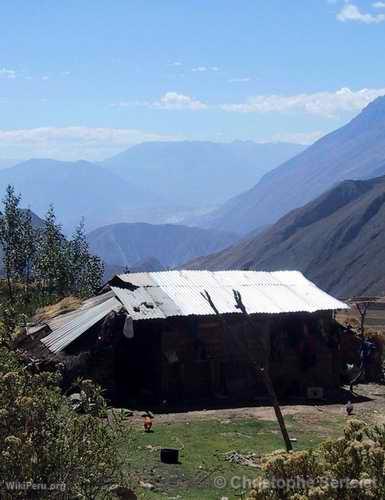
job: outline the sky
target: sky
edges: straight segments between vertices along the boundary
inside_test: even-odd
[[[78,159],[101,160],[140,142],[164,140],[207,140],[221,142],[240,140],[271,142],[283,141],[307,144],[346,123],[374,98],[385,94],[385,75],[383,63],[385,40],[385,2],[361,0],[136,0],[1,0],[0,8],[0,158],[48,157],[62,159]]]

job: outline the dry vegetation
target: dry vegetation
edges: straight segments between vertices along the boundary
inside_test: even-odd
[[[370,330],[385,330],[385,302],[383,303],[381,302],[376,304],[369,307],[366,318],[365,323],[366,328]],[[345,325],[348,324],[355,328],[358,328],[360,323],[360,316],[358,310],[353,306],[350,310],[342,311],[338,312],[336,318],[340,323]]]
[[[33,318],[34,322],[39,323],[43,323],[50,320],[59,315],[74,311],[79,308],[83,301],[78,297],[70,296],[66,297],[57,303],[52,305],[49,305],[45,307],[38,309],[36,313]]]

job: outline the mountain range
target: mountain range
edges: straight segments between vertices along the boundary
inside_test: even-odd
[[[207,255],[222,249],[234,243],[237,239],[234,234],[217,231],[170,224],[156,225],[141,223],[120,223],[99,228],[88,234],[88,241],[92,252],[100,257],[109,265],[145,270],[151,270],[155,267],[174,267],[197,256]]]
[[[245,239],[239,243],[217,254],[196,260],[186,267],[197,269],[253,269],[269,271],[286,269],[302,271],[310,279],[327,291],[339,296],[364,295],[385,295],[385,275],[383,271],[385,258],[385,176],[373,179],[344,181],[303,207],[292,211],[273,225],[254,237]]]
[[[281,216],[294,208],[302,206],[344,179],[367,179],[385,173],[385,97],[379,97],[371,103],[355,118],[345,126],[327,135],[299,154],[268,173],[252,188],[231,199],[215,211],[195,221],[197,225],[219,229],[246,233],[250,230],[276,222]]]
[[[69,162],[46,159],[35,159],[23,162],[13,167],[0,170],[0,191],[4,193],[8,184],[14,185],[16,192],[22,193],[22,205],[30,208],[40,216],[44,215],[50,204],[54,205],[58,219],[63,223],[63,227],[66,232],[71,232],[79,222],[81,218],[85,216],[87,228],[94,228],[106,223],[134,219],[142,210],[154,214],[155,205],[161,208],[165,203],[155,195],[146,190],[135,187],[98,165],[85,161]]]
[[[385,226],[385,96],[371,103],[347,125],[326,136],[292,158],[287,158],[295,152],[286,145],[264,145],[246,142],[217,144],[203,142],[149,143],[136,146],[102,163],[31,160],[0,170],[0,191],[10,184],[23,194],[23,204],[42,216],[51,202],[68,234],[84,215],[90,232],[88,236],[91,250],[105,261],[110,272],[119,272],[125,268],[142,270],[177,267],[188,261],[188,267],[213,269],[236,268],[267,270],[282,269],[299,269],[323,288],[336,295],[385,294],[385,279],[381,274],[382,262],[385,255]],[[282,164],[264,174],[254,187],[232,198],[217,209],[203,216],[196,214],[235,192],[270,169],[281,154],[286,155]],[[182,225],[174,223],[183,218],[191,223]]]
[[[137,145],[107,160],[103,161],[102,165],[132,184],[141,187],[149,185],[159,196],[172,200],[174,204],[201,208],[212,207],[247,189],[258,181],[265,173],[304,150],[304,146],[285,143],[270,143],[261,144],[251,141],[237,141],[230,143],[219,143],[199,141],[179,141],[177,142],[148,142]]]
[[[193,142],[170,143],[146,143],[133,147],[109,160],[97,163],[82,161],[71,162],[46,159],[32,159],[13,166],[7,161],[3,162],[4,168],[0,170],[0,193],[4,193],[7,185],[11,183],[23,196],[23,205],[31,208],[42,217],[52,202],[66,233],[70,233],[83,216],[89,230],[112,223],[127,222],[174,223],[203,212],[255,182],[265,172],[302,150],[302,146],[290,144],[258,144],[251,142],[239,142],[228,144]]]

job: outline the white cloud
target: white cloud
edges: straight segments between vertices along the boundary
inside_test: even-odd
[[[233,112],[250,113],[281,112],[300,112],[328,117],[333,117],[340,112],[348,112],[359,111],[377,97],[385,95],[385,88],[379,89],[362,89],[357,91],[353,91],[348,88],[342,88],[334,92],[321,92],[310,94],[301,94],[289,96],[275,95],[259,95],[249,98],[245,103],[233,104],[223,104],[221,107],[224,111]]]
[[[338,116],[342,113],[350,113],[360,111],[372,101],[378,97],[385,96],[385,88],[373,89],[365,88],[355,91],[345,87],[333,92],[323,91],[310,94],[300,94],[287,96],[283,95],[259,95],[248,98],[245,102],[237,103],[226,103],[219,105],[209,104],[187,95],[174,92],[167,92],[156,101],[123,101],[112,104],[112,107],[146,107],[150,109],[169,110],[185,110],[196,111],[208,109],[242,113],[285,113],[290,112],[311,114],[331,118]],[[245,79],[234,79],[228,81],[249,81]]]
[[[190,71],[195,72],[204,72],[211,71],[216,72],[220,71],[220,68],[217,66],[197,66],[199,67],[195,67]]]
[[[251,78],[249,77],[241,77],[237,78],[232,78],[227,81],[230,83],[245,83],[251,81]]]
[[[359,8],[355,5],[350,3],[346,3],[341,10],[337,15],[337,19],[342,22],[359,22],[367,24],[376,24],[381,23],[385,21],[385,14],[375,14],[365,13],[361,12]]]
[[[372,6],[377,9],[381,9],[385,8],[385,2],[381,1],[380,1],[373,3]]]
[[[162,96],[158,102],[153,103],[153,107],[163,109],[174,110],[172,109],[180,110],[187,109],[195,111],[204,109],[208,108],[206,104],[189,96],[175,92],[167,92]]]
[[[1,68],[0,69],[0,78],[15,79],[16,77],[16,72],[15,70],[3,67]]]
[[[312,132],[301,132],[295,133],[297,132],[291,133],[290,132],[284,133],[280,133],[274,134],[270,142],[286,142],[290,143],[308,145],[313,143],[325,135],[325,132],[319,131],[314,131]]]
[[[147,132],[135,129],[103,128],[97,128],[81,126],[71,126],[69,127],[44,127],[28,129],[14,129],[10,130],[0,129],[0,147],[4,157],[28,158],[33,157],[47,157],[73,160],[81,158],[92,160],[98,160],[107,157],[135,144],[148,141],[158,141],[177,140],[182,138],[177,136]]]
[[[43,75],[41,79],[44,81],[45,81],[49,80],[49,76],[45,75],[44,76]]]
[[[140,106],[152,109],[173,110],[187,110],[196,111],[208,108],[208,105],[200,101],[195,99],[190,96],[171,91],[172,92],[167,92],[156,101],[122,101],[111,106],[116,107],[125,107]]]
[[[172,66],[177,67],[178,67],[182,66],[182,62],[178,61],[176,61],[169,64]]]

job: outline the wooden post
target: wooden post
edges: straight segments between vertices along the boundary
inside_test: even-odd
[[[271,401],[285,444],[287,452],[292,451],[292,446],[278,401],[269,373],[268,367],[268,363],[265,346],[261,340],[257,338],[262,354],[262,365],[260,366],[252,359],[247,345],[242,345],[244,349],[247,358],[251,364],[255,366],[257,370],[262,376],[266,389]],[[216,307],[207,291],[201,294],[209,304],[215,313],[220,319],[225,331],[229,331],[232,335],[231,327],[230,329],[225,320]],[[233,290],[234,296],[236,303],[236,308],[240,309],[247,322],[251,327],[253,326],[242,300],[241,295],[239,291]],[[241,344],[240,339],[236,339],[240,344]]]
[[[274,388],[268,370],[261,366],[260,371],[262,374],[265,384],[267,390],[274,408],[275,413],[286,447],[287,452],[292,451],[292,445],[290,439],[284,420]]]

